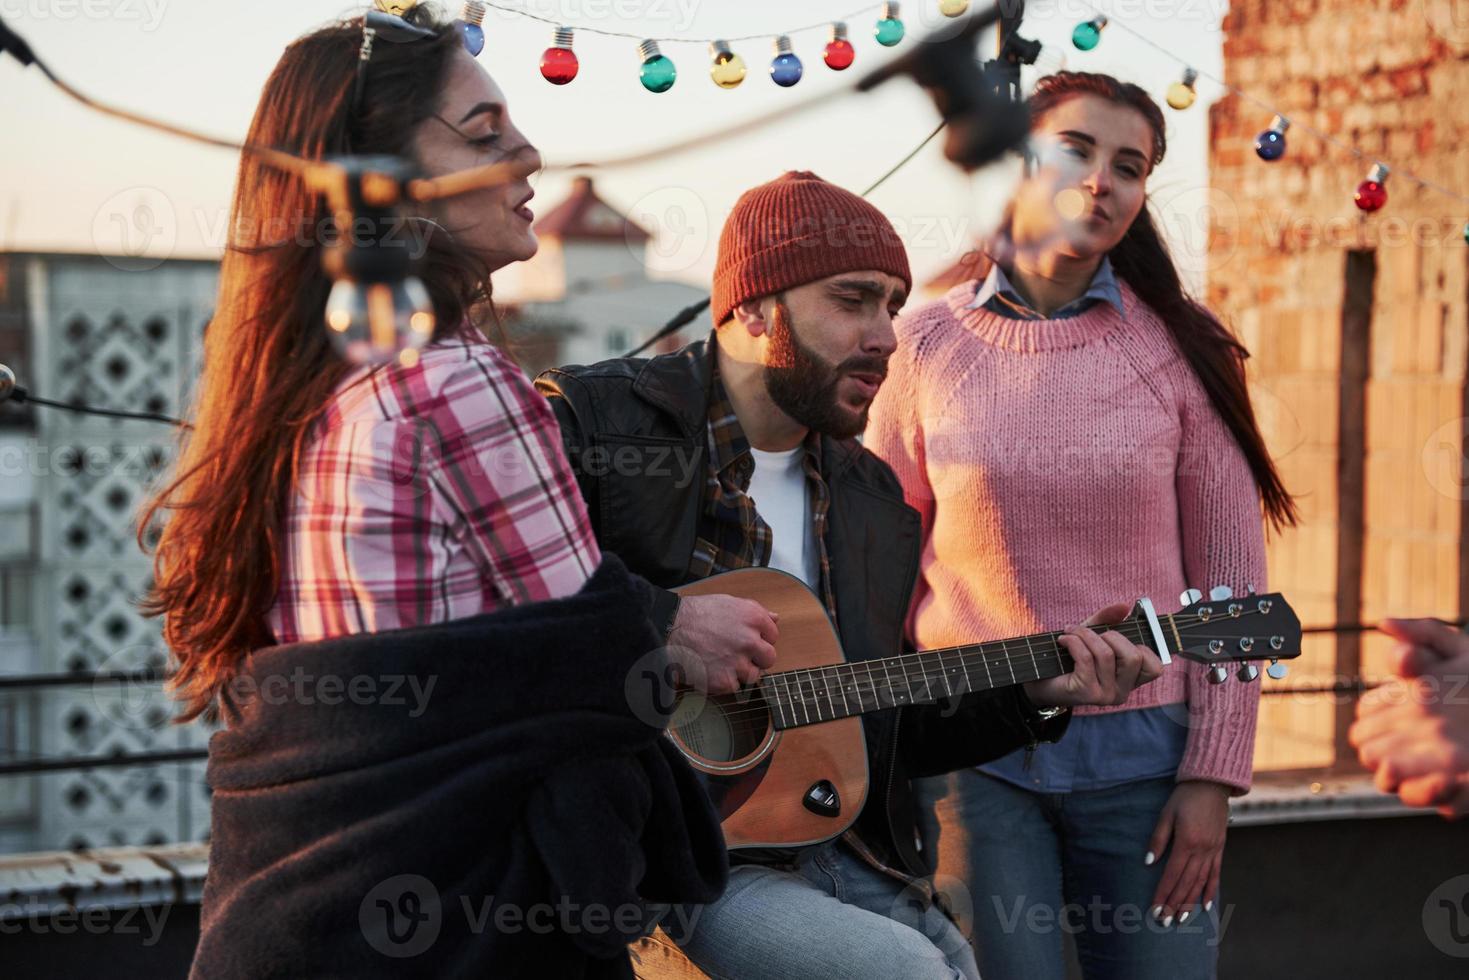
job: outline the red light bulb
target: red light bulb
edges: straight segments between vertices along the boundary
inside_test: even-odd
[[[1385,184],[1389,171],[1385,165],[1379,163],[1374,165],[1365,180],[1358,186],[1354,199],[1357,207],[1364,212],[1375,212],[1384,206],[1387,200]]]
[[[832,23],[831,32],[831,39],[825,48],[823,56],[825,62],[831,70],[841,71],[852,65],[855,57],[855,49],[847,38],[847,25],[842,22]]]
[[[558,27],[555,33],[553,45],[543,53],[540,63],[540,69],[543,76],[548,82],[557,85],[564,85],[570,82],[577,76],[579,69],[579,62],[572,49],[573,29],[568,27]]]

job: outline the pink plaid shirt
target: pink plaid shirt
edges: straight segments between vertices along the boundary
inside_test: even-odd
[[[553,413],[515,364],[477,335],[424,348],[416,366],[354,371],[338,389],[301,461],[299,482],[286,519],[281,585],[268,621],[278,644],[454,620],[505,606],[564,596],[578,591],[601,560],[582,499],[570,473]]]

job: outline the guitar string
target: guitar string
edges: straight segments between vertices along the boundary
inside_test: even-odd
[[[1055,640],[1065,632],[1061,631],[966,646],[923,651],[878,660],[849,662],[795,669],[765,676],[783,680],[788,692],[793,678],[797,689],[797,696],[781,698],[779,691],[773,691],[775,697],[769,698],[756,686],[742,691],[759,696],[768,703],[726,712],[729,717],[748,711],[763,715],[772,701],[775,707],[802,708],[808,715],[813,707],[820,715],[822,706],[829,705],[834,719],[836,698],[828,690],[835,685],[839,696],[851,693],[858,697],[859,709],[868,710],[861,698],[865,691],[859,686],[855,691],[840,684],[832,685],[831,671],[844,672],[855,677],[858,668],[866,670],[871,691],[877,696],[884,686],[877,683],[873,670],[874,665],[883,668],[891,707],[899,703],[893,700],[898,690],[888,670],[888,663],[897,664],[904,674],[904,685],[913,698],[914,675],[908,672],[907,664],[920,658],[929,663],[936,657],[939,661],[938,673],[921,668],[916,676],[923,681],[931,696],[933,680],[947,680],[954,668],[944,659],[949,656],[959,657],[959,669],[984,666],[989,687],[976,689],[970,681],[968,690],[939,697],[955,696],[995,687],[992,666],[1001,666],[1012,674],[1012,683],[1021,683],[1014,671],[1015,657],[1011,656],[1014,645],[1016,654],[1021,654],[1020,645],[1026,644],[1020,659],[1022,668],[1026,657],[1033,661],[1031,670],[1038,669],[1034,663],[1037,653],[1031,641],[1036,640],[1049,641],[1052,649],[1041,648],[1038,655],[1050,658],[1061,656],[1061,665],[1070,655]],[[1146,623],[1134,622],[1121,624],[1115,630],[1134,642],[1147,639],[1151,629],[1145,629]],[[1174,613],[1174,625],[1191,631],[1194,626],[1210,622],[1216,618],[1212,613],[1207,618],[1197,614],[1187,615]],[[1245,615],[1259,615],[1258,604],[1254,610],[1240,604],[1239,615],[1223,612],[1218,618],[1238,619]],[[1194,639],[1207,641],[1236,639],[1232,636],[1191,634]],[[1268,654],[1258,657],[1218,657],[1223,662],[1234,662],[1245,659],[1271,659]],[[812,684],[822,684],[826,690],[818,692],[811,688]],[[987,652],[999,646],[993,658]],[[800,687],[804,683],[808,686],[809,694]],[[849,705],[844,716],[852,715]],[[823,676],[814,676],[819,670]],[[1130,633],[1134,628],[1139,635]],[[761,687],[766,686],[762,677]],[[1054,665],[1048,660],[1048,668]]]
[[[1041,678],[1037,656],[1046,658],[1047,669],[1060,665],[1066,673],[1065,662],[1070,657],[1056,640],[1065,633],[1061,631],[958,647],[924,651],[877,660],[849,662],[795,669],[765,676],[757,687],[744,688],[741,692],[760,697],[763,703],[721,712],[728,719],[738,719],[748,715],[765,715],[776,710],[792,716],[786,727],[800,726],[795,709],[803,711],[808,725],[813,709],[819,721],[834,720],[838,717],[837,698],[850,694],[857,699],[859,711],[852,712],[848,703],[839,711],[843,717],[902,705],[898,686],[893,680],[887,664],[897,664],[902,671],[909,704],[919,697],[914,690],[915,678],[922,681],[929,695],[920,703],[1005,686],[995,684],[992,666],[1001,666],[1011,674],[1011,685]],[[1193,627],[1216,620],[1236,620],[1246,615],[1262,615],[1257,602],[1253,609],[1241,602],[1238,615],[1227,611],[1206,617],[1196,614],[1173,614],[1173,626],[1190,631],[1192,639],[1207,641],[1237,639],[1233,636],[1192,634]],[[949,680],[955,667],[946,662],[948,656],[956,656],[959,669],[984,667],[988,686],[976,688],[965,674],[965,689],[955,693]],[[1149,638],[1152,629],[1137,621],[1117,625],[1116,631],[1135,643]],[[855,688],[833,683],[843,670],[860,684]],[[1222,662],[1271,658],[1268,653],[1263,656],[1219,657]],[[1027,674],[1036,670],[1036,676],[1021,680],[1015,670],[1017,658]],[[934,695],[933,681],[942,680],[951,693]],[[908,672],[907,664],[920,658],[926,662],[915,674]],[[856,675],[859,668],[867,672],[868,686],[864,689]],[[1031,641],[1049,641],[1052,648],[1037,651]],[[879,683],[872,669],[881,666],[886,683]],[[868,708],[863,697],[871,690],[875,708]],[[930,672],[927,665],[937,658],[938,672]],[[787,692],[783,698],[776,685],[783,682]],[[885,689],[889,703],[883,705],[881,695]],[[795,697],[789,693],[793,680],[796,688]],[[822,685],[823,691],[814,690],[816,683]],[[824,707],[829,718],[820,717]],[[988,653],[998,647],[993,658]],[[1025,658],[1033,662],[1027,667]]]
[[[905,685],[912,698],[914,678],[921,679],[932,693],[933,680],[946,680],[953,669],[945,658],[952,656],[959,658],[959,669],[985,667],[988,685],[977,689],[969,681],[969,689],[952,695],[946,694],[939,697],[955,696],[996,687],[992,667],[999,666],[1012,673],[1012,683],[1022,683],[1013,669],[1018,658],[1022,667],[1026,658],[1033,660],[1039,655],[1048,658],[1047,667],[1053,666],[1051,658],[1070,658],[1055,640],[1064,633],[1056,632],[968,646],[924,651],[899,657],[799,668],[765,676],[780,679],[789,691],[793,680],[797,689],[794,697],[788,694],[783,699],[777,689],[771,699],[758,688],[742,689],[778,708],[788,708],[794,717],[794,709],[801,708],[808,717],[814,708],[820,716],[823,706],[835,705],[836,697],[830,693],[816,692],[810,685],[825,682],[825,688],[837,687],[839,696],[849,692],[845,685],[833,685],[830,671],[843,671],[854,676],[859,668],[866,671],[869,687],[850,690],[859,700],[859,709],[868,710],[860,697],[869,689],[877,696],[885,689],[891,704],[884,706],[878,701],[878,708],[897,706],[899,702],[892,700],[899,688],[892,680],[887,664],[896,663],[903,672]],[[1200,640],[1229,640],[1237,637],[1192,634],[1192,627],[1215,619],[1212,615],[1207,619],[1200,616],[1182,617],[1184,621],[1178,625],[1191,631],[1191,635]],[[1134,642],[1146,639],[1149,632],[1143,630],[1144,623],[1117,624],[1123,628],[1115,630]],[[922,669],[910,674],[906,664],[920,658],[926,661],[939,660],[938,672]],[[756,705],[727,712],[728,716],[737,716],[746,711],[763,714],[768,710],[766,706]],[[1036,651],[1030,640],[1049,640],[1053,649]],[[879,684],[872,670],[877,666],[883,667],[886,683]],[[1221,661],[1234,662],[1243,659],[1270,659],[1266,657],[1219,657]],[[1258,613],[1241,608],[1240,615]],[[1127,627],[1135,627],[1140,635],[1133,635]],[[992,658],[988,652],[996,647],[1000,648]],[[811,692],[800,689],[803,682]],[[814,676],[817,671],[824,672],[820,678]],[[844,716],[852,715],[849,706]],[[1028,644],[1022,653],[1020,644]],[[1224,613],[1230,619],[1240,618]],[[835,718],[835,707],[829,712]]]
[[[964,648],[935,649],[906,655],[902,658],[883,658],[887,661],[896,661],[903,673],[903,686],[910,702],[924,702],[996,688],[995,677],[992,667],[999,666],[1011,673],[1011,684],[1040,679],[1040,664],[1036,657],[1044,658],[1048,671],[1060,667],[1059,673],[1066,673],[1066,662],[1072,658],[1054,639],[1063,633],[1044,634],[1018,639],[1028,645],[1021,657],[1011,657],[1009,646],[1018,645],[1015,639]],[[746,713],[763,715],[774,709],[788,711],[794,719],[797,707],[806,713],[806,724],[813,709],[821,721],[834,720],[839,712],[836,702],[840,695],[845,705],[840,711],[844,717],[886,707],[900,707],[903,703],[898,686],[883,661],[853,661],[853,663],[829,664],[819,667],[807,667],[768,675],[772,684],[767,686],[762,678],[761,688],[746,688],[742,690],[758,696],[766,703],[725,712],[725,717],[739,717]],[[986,668],[987,687],[976,689],[966,674],[960,691],[955,692],[950,678],[956,668],[967,671],[969,666]],[[920,657],[928,663],[916,673],[908,673],[908,659]],[[1050,638],[1052,649],[1036,649],[1027,642],[1038,638]],[[1246,660],[1269,660],[1272,655],[1266,654],[1261,657],[1218,657],[1225,663]],[[1198,635],[1194,633],[1193,638],[1202,641],[1238,639],[1227,635]],[[836,682],[844,673],[859,683],[853,688]],[[872,666],[883,666],[885,683],[878,683]],[[846,699],[849,692],[858,702],[859,711],[854,714]],[[1207,621],[1201,617],[1186,617],[1185,628]],[[934,693],[934,680],[941,680],[948,693]],[[855,675],[858,668],[867,671],[867,686],[861,686],[861,677]],[[917,679],[922,681],[927,695],[921,696],[914,690]],[[986,654],[986,649],[999,644],[1000,650],[993,658]],[[1021,681],[1015,669],[1017,661],[1028,677]],[[937,671],[928,670],[927,666],[936,658],[939,662]],[[875,708],[867,708],[867,692],[873,696]],[[781,681],[786,687],[786,696],[773,686]],[[795,679],[795,696],[790,695],[791,679]],[[958,658],[958,664],[951,664],[945,659],[951,656]],[[889,704],[884,705],[880,698],[885,691]],[[1147,636],[1127,636],[1135,642]],[[770,694],[760,691],[766,686],[772,688]],[[831,717],[823,719],[823,707]],[[1241,617],[1248,611],[1240,608]],[[1036,678],[1027,675],[1036,671]],[[1115,632],[1127,634],[1121,628]],[[1254,651],[1240,651],[1250,655]],[[836,688],[836,693],[831,693],[831,688]],[[821,692],[814,687],[821,686]]]

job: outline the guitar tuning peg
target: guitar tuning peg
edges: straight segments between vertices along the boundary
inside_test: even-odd
[[[1223,601],[1233,597],[1232,589],[1228,586],[1220,585],[1210,589],[1209,598],[1213,601]]]
[[[1236,675],[1239,680],[1246,683],[1254,681],[1259,677],[1259,670],[1253,663],[1244,663],[1240,667]]]
[[[1267,673],[1270,678],[1277,680],[1284,679],[1288,673],[1288,669],[1286,665],[1280,664],[1278,660],[1272,659],[1270,665],[1267,669]]]
[[[1203,593],[1199,589],[1188,588],[1180,594],[1180,602],[1182,606],[1189,606],[1201,601],[1203,597]]]
[[[1223,664],[1214,664],[1209,669],[1207,673],[1207,678],[1210,683],[1215,684],[1223,684],[1228,678],[1228,670]]]

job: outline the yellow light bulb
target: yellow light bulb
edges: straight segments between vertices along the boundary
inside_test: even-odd
[[[1172,83],[1167,92],[1166,100],[1169,106],[1177,110],[1185,110],[1193,104],[1196,98],[1196,92],[1192,87],[1180,81]]]
[[[710,47],[713,58],[710,70],[710,75],[715,84],[724,89],[732,89],[740,85],[747,75],[747,67],[743,58],[731,50],[726,42],[716,40]]]
[[[951,17],[958,17],[964,14],[969,8],[969,0],[941,0],[939,7],[940,11],[944,16]]]

